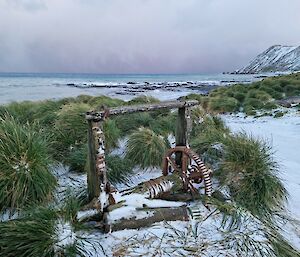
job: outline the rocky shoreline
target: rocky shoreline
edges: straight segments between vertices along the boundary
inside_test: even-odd
[[[242,83],[244,84],[254,82],[250,80],[235,80],[229,79],[231,80],[211,81],[194,81],[172,82],[140,82],[130,81],[126,83],[109,83],[105,84],[87,83],[74,83],[60,84],[56,84],[56,86],[65,86],[79,88],[83,89],[92,88],[97,88],[102,89],[107,88],[116,90],[115,95],[137,95],[150,92],[159,90],[167,92],[180,92],[197,93],[206,94],[212,90],[218,87],[223,86],[227,86],[233,84]]]

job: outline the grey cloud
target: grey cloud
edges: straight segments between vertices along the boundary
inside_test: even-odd
[[[12,2],[0,2],[0,71],[51,72],[87,72],[110,73],[185,73],[231,71],[245,64],[258,53],[273,44],[279,44],[300,45],[300,18],[298,14],[300,7],[300,1],[296,0],[285,1],[281,0],[247,0],[243,1],[235,0],[128,0],[97,0],[12,0]]]
[[[6,3],[14,8],[20,8],[29,11],[36,11],[47,8],[44,0],[6,0]]]

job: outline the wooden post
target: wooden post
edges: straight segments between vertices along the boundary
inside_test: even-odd
[[[103,129],[103,121],[93,121],[89,120],[88,123],[88,165],[88,172],[87,176],[88,186],[88,196],[90,201],[94,199],[99,197],[101,191],[106,191],[107,179],[105,159],[105,139]]]
[[[185,107],[182,107],[178,108],[178,114],[176,130],[175,138],[176,140],[176,146],[187,146],[188,142],[187,143],[188,137],[188,126],[189,112],[188,108],[184,106]],[[175,157],[176,163],[177,165],[181,167],[182,165],[182,153],[178,152],[177,154],[176,152],[176,159]]]
[[[91,120],[88,120],[88,166],[87,175],[88,193],[88,197],[91,202],[94,198],[99,196],[100,192],[100,187],[99,180],[97,175],[96,162],[96,152],[97,152],[94,132],[94,128],[97,127],[97,123]]]

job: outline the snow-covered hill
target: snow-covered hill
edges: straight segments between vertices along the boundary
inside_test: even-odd
[[[237,70],[236,73],[244,73],[248,74],[250,73],[273,72],[281,72],[300,71],[300,47],[275,45],[269,48],[259,55],[246,66],[241,69]]]

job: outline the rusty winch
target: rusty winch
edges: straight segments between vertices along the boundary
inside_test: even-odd
[[[194,193],[198,193],[198,190],[194,187],[193,183],[199,184],[204,180],[205,196],[211,196],[212,192],[212,184],[211,180],[212,170],[207,168],[203,161],[200,158],[198,154],[197,154],[189,148],[185,146],[176,146],[176,147],[169,149],[166,154],[163,160],[163,166],[162,164],[163,171],[163,175],[166,176],[171,173],[178,172],[180,173],[181,178],[183,182],[183,189],[188,192]],[[176,159],[180,159],[179,164],[177,164]]]

